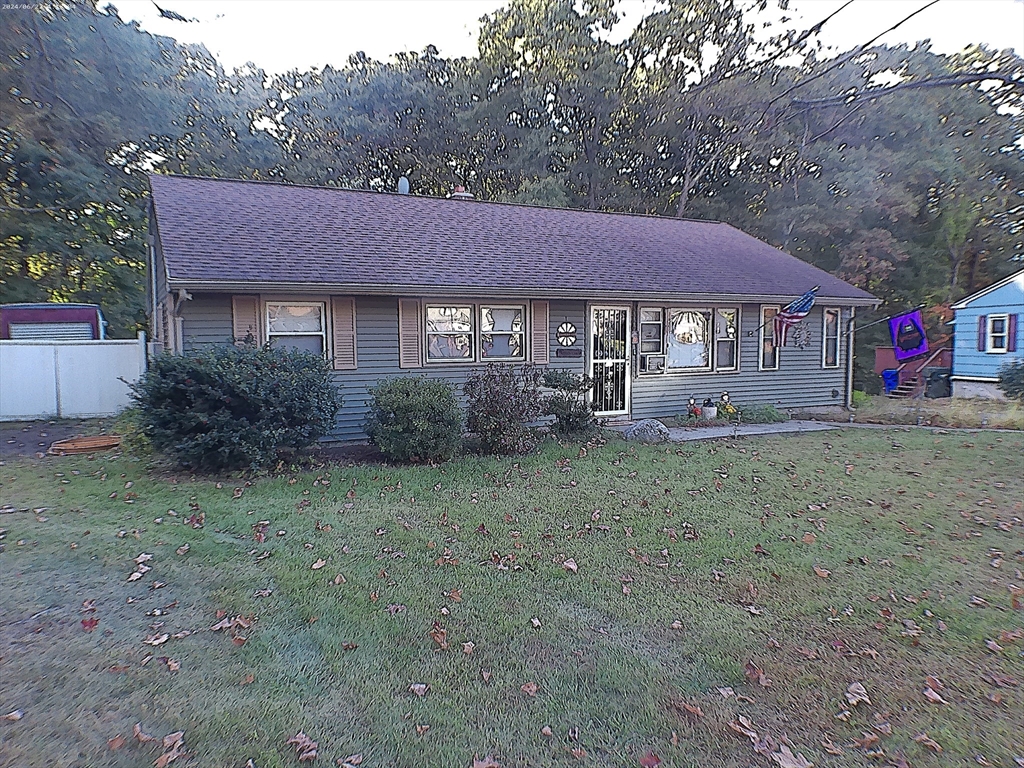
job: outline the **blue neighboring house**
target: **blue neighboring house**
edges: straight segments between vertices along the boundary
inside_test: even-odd
[[[1004,399],[1003,395],[996,385],[1000,368],[1013,360],[1024,360],[1024,269],[954,304],[954,346],[951,376],[953,397],[978,397]]]

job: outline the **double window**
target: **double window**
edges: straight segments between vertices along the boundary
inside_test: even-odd
[[[666,371],[732,371],[738,368],[739,313],[737,308],[640,307],[639,314],[640,371],[648,373],[660,373]]]
[[[526,355],[525,332],[526,305],[468,304],[429,304],[425,306],[426,360],[434,362],[472,361],[524,361]]]
[[[986,351],[992,353],[1007,353],[1009,346],[1009,316],[1005,314],[998,315],[989,315],[987,319],[987,342]]]
[[[326,305],[322,302],[267,302],[266,307],[266,318],[267,340],[272,346],[304,351],[324,356],[326,349]]]

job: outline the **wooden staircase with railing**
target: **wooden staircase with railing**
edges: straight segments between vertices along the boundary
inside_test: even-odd
[[[875,372],[881,374],[882,370],[895,368],[898,373],[898,386],[886,395],[894,399],[909,399],[923,396],[927,383],[922,372],[929,367],[950,368],[952,361],[952,349],[945,347],[936,349],[930,355],[901,363],[896,362],[893,347],[881,347],[876,349]]]

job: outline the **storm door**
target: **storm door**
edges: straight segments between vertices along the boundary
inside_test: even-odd
[[[591,306],[590,329],[591,338],[590,359],[591,375],[594,380],[592,399],[595,414],[600,417],[606,417],[629,414],[630,365],[629,328],[630,311],[628,307],[607,307]]]

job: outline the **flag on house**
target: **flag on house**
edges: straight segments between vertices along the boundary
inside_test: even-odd
[[[773,346],[778,347],[785,346],[788,329],[799,322],[808,315],[814,303],[819,286],[815,286],[780,310],[774,318],[773,327]]]

